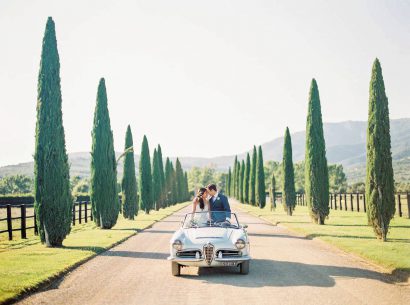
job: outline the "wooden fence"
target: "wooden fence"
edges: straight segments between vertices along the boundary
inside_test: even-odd
[[[351,211],[362,212],[366,212],[366,197],[364,193],[329,193],[329,205],[330,209],[337,210]],[[410,219],[410,193],[396,193],[395,196],[396,211],[396,215],[400,217],[406,217]],[[306,206],[305,193],[296,193],[296,204],[302,206]],[[275,202],[281,203],[282,197],[282,192],[275,192]]]
[[[34,234],[38,236],[38,230],[35,219],[34,204],[0,204],[0,227],[0,234],[8,233],[8,240],[13,240],[13,232],[20,231],[20,235],[22,239],[27,238],[27,230],[34,229]],[[90,201],[77,201],[73,203],[72,218],[72,225],[74,225],[88,222],[88,220],[93,220]],[[27,219],[33,219],[33,225],[27,226]],[[6,226],[1,224],[6,223]],[[3,212],[5,209],[6,213]]]

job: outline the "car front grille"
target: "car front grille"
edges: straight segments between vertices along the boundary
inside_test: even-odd
[[[176,254],[177,257],[184,258],[196,258],[197,253],[199,253],[199,257],[201,257],[201,251],[199,250],[188,250],[184,251],[178,251]]]
[[[208,243],[204,246],[204,252],[205,260],[208,265],[210,265],[214,257],[214,246],[212,244]]]
[[[235,250],[220,250],[218,251],[217,252],[217,257],[220,258],[234,258],[241,257],[242,255],[241,251]]]

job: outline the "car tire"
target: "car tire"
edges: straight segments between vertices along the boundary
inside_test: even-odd
[[[180,276],[180,273],[181,267],[178,263],[174,262],[171,263],[172,275],[175,276]]]
[[[241,274],[245,274],[245,275],[249,273],[249,267],[250,263],[249,261],[245,261],[241,263],[240,266],[240,272]]]

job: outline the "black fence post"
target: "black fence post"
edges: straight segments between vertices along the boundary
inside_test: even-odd
[[[82,222],[82,203],[81,201],[77,204],[79,204],[79,216],[78,221],[79,219],[79,224],[83,223]]]
[[[360,198],[359,193],[356,193],[357,208],[357,212],[360,212]]]
[[[347,211],[347,196],[345,192],[344,194],[344,201],[345,211]]]
[[[350,201],[351,211],[354,211],[353,198],[353,193],[351,193],[350,196]]]
[[[333,194],[330,194],[330,209],[333,209]]]
[[[366,202],[365,193],[363,193],[363,198],[364,212],[366,212]]]
[[[9,240],[12,240],[13,236],[12,235],[12,221],[11,217],[12,219],[11,212],[11,205],[9,204],[7,204],[7,225]]]
[[[34,218],[33,216],[34,220],[34,235],[38,236],[36,235],[38,235],[38,230],[36,218],[36,214],[34,210],[34,216],[33,214]]]
[[[400,193],[397,194],[398,202],[397,200],[398,207],[398,211],[399,217],[402,217],[402,211]]]
[[[342,201],[342,195],[343,194],[339,193],[339,204],[340,210],[343,210]]]
[[[84,213],[85,217],[84,215],[85,219],[85,223],[89,222],[88,221],[88,202],[86,201],[84,202],[85,206]]]
[[[90,200],[89,204],[90,202],[90,220],[93,221],[93,214],[92,207],[92,203]]]
[[[21,237],[22,239],[26,239],[26,207],[23,203],[21,206],[20,204],[21,212]]]
[[[75,219],[76,221],[75,212],[76,214],[75,202],[73,203],[72,214],[72,224],[75,225]]]
[[[334,197],[334,209],[337,210],[338,209],[337,204],[337,195],[335,192]]]
[[[407,193],[407,201],[408,215],[409,220],[410,218],[410,193]]]

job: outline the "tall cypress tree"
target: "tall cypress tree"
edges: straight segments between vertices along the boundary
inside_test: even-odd
[[[133,139],[131,129],[129,124],[126,131],[125,144],[125,148],[126,154],[124,158],[124,166],[122,182],[122,192],[123,216],[128,219],[134,219],[134,217],[138,212],[138,202],[137,183],[135,169],[135,165],[133,145]]]
[[[183,200],[189,201],[190,197],[189,185],[188,178],[188,174],[185,170],[184,176],[185,182],[185,199]]]
[[[139,200],[141,209],[143,209],[148,215],[153,206],[153,194],[152,175],[150,155],[148,141],[146,136],[144,134],[141,151],[139,166],[139,180],[138,178],[139,186],[139,194],[140,198]]]
[[[244,180],[245,168],[245,164],[244,160],[242,160],[240,169],[241,169],[240,177],[239,182],[240,182],[239,195],[239,199],[241,203],[244,203],[244,190],[243,192],[244,186]]]
[[[236,197],[236,185],[237,169],[237,156],[235,156],[234,163],[233,167],[232,180],[231,186],[232,188],[231,192],[233,197]]]
[[[153,202],[156,210],[158,211],[160,207],[161,187],[160,164],[159,166],[158,154],[156,148],[154,148],[153,159],[152,169],[153,187]]]
[[[237,161],[237,165],[236,170],[237,168],[236,175],[236,179],[235,177],[236,182],[235,183],[236,187],[235,192],[235,197],[238,201],[239,199],[240,182],[241,165],[239,161]]]
[[[228,196],[231,196],[231,184],[232,176],[231,167],[229,167],[227,178],[227,192]]]
[[[370,85],[367,135],[366,184],[367,214],[369,223],[373,228],[378,240],[386,241],[390,222],[395,213],[394,184],[394,179],[392,163],[389,114],[388,99],[386,95],[381,65],[377,57],[373,64]]]
[[[271,195],[269,196],[271,205],[271,211],[275,209],[276,207],[276,194],[275,196],[276,188],[276,182],[274,173],[272,171],[271,182],[269,193]]]
[[[249,153],[247,153],[246,161],[245,166],[244,176],[243,185],[243,199],[244,203],[249,203],[249,188],[251,164],[250,157]]]
[[[306,200],[312,220],[316,223],[323,224],[329,213],[329,207],[328,203],[329,197],[329,182],[325,143],[323,132],[323,127],[320,100],[317,84],[315,79],[312,79],[309,96],[309,102],[306,127],[305,171],[305,184]]]
[[[160,145],[158,145],[157,152],[158,160],[158,164],[160,173],[161,181],[160,199],[160,203],[161,207],[165,207],[165,196],[166,198],[165,189],[165,176],[163,160],[162,150]]]
[[[171,163],[168,157],[166,158],[165,169],[165,197],[166,205],[168,206],[171,204],[172,200],[171,191],[172,193],[172,179],[173,181],[172,172]]]
[[[176,159],[175,171],[176,179],[175,178],[176,186],[176,202],[182,202],[184,199],[185,187],[184,176],[182,166],[179,160],[179,158]]]
[[[282,200],[283,206],[288,215],[292,215],[292,213],[295,207],[296,201],[296,197],[294,175],[294,171],[292,155],[292,150],[291,137],[287,126],[284,137],[283,158],[282,167],[283,177],[282,196]]]
[[[60,67],[54,21],[49,16],[46,26],[43,40],[40,66],[38,80],[37,115],[34,162],[34,182],[36,221],[41,241],[50,247],[61,246],[63,241],[70,231],[73,201],[70,192],[69,167],[65,144],[65,137],[62,119],[62,100],[60,82]]]
[[[262,148],[263,147],[259,146],[258,151],[257,161],[256,172],[256,202],[260,208],[264,208],[266,203],[266,196],[265,181],[264,166]]]
[[[171,178],[172,176],[171,185],[171,191],[172,197],[171,195],[172,201],[171,203],[173,204],[173,205],[177,203],[178,199],[177,197],[178,191],[177,181],[176,176],[176,171],[172,161],[170,162],[171,170]]]
[[[107,101],[107,96],[105,82],[104,78],[101,78],[98,87],[97,98],[94,116],[94,124],[92,134],[91,171],[91,184],[90,191],[92,204],[93,216],[94,220],[98,226],[104,229],[111,229],[116,223],[120,207],[117,190],[117,172],[116,168],[117,164],[115,156],[113,140],[113,134],[111,129]]]
[[[249,198],[250,204],[255,205],[256,203],[256,179],[257,157],[257,153],[256,146],[254,146],[252,154],[251,165],[250,175],[249,192]]]

